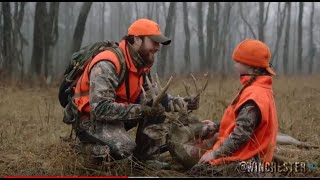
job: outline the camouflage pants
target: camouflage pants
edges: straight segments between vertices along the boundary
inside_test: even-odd
[[[145,133],[152,129],[153,125],[163,123],[165,119],[163,116],[158,118],[149,119],[142,119],[138,121],[134,122],[133,121],[123,122],[118,121],[118,122],[107,123],[101,122],[96,122],[94,130],[88,125],[89,121],[88,120],[86,125],[84,120],[81,122],[85,123],[79,126],[84,128],[78,132],[78,137],[80,141],[80,146],[82,151],[86,154],[92,154],[94,158],[101,160],[106,159],[113,160],[117,160],[125,158],[132,155],[138,160],[142,161],[150,159],[154,159],[159,153],[163,152],[165,148],[162,148],[165,143],[165,136],[167,135],[162,133],[161,137],[155,138]],[[127,131],[134,127],[138,126],[135,140],[132,139]],[[166,130],[159,130],[162,132],[166,132]],[[162,127],[165,129],[167,127]]]

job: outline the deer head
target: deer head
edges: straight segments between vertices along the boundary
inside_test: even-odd
[[[210,125],[201,122],[198,117],[192,114],[192,111],[187,110],[185,101],[184,103],[181,98],[174,108],[171,103],[171,112],[167,113],[166,112],[166,116],[171,122],[167,139],[170,154],[174,159],[185,167],[190,168],[197,163],[205,151],[213,147],[213,143],[217,141],[217,136],[213,136],[215,129]],[[190,90],[190,86],[184,82],[184,85],[188,96],[192,98],[199,98],[207,86],[208,82],[208,77],[205,73],[205,82],[201,88],[197,85],[196,78],[191,74],[195,87],[195,93],[192,94]],[[203,139],[207,137],[211,137],[208,139]]]

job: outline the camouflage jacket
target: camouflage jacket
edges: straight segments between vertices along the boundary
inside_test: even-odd
[[[108,122],[113,121],[137,121],[142,118],[142,112],[141,107],[137,102],[137,104],[131,104],[127,105],[118,103],[115,102],[116,96],[116,88],[120,80],[116,72],[115,66],[111,62],[105,61],[101,61],[94,65],[90,73],[90,93],[89,91],[91,111],[90,117],[95,119],[95,120]],[[140,56],[137,52],[133,50],[132,46],[128,43],[129,52],[134,64],[137,69],[140,69],[146,66]],[[169,95],[167,95],[161,103],[167,109],[169,100],[175,98]],[[144,89],[148,92],[147,84],[146,81],[143,85]],[[141,93],[137,100],[138,103],[141,96]],[[150,77],[150,74],[147,75]]]
[[[247,143],[256,128],[257,128],[260,123],[261,119],[261,113],[257,105],[251,100],[249,100],[239,109],[237,118],[236,119],[236,125],[233,131],[223,143],[214,152],[214,156],[216,157],[227,156],[231,154],[240,148]]]

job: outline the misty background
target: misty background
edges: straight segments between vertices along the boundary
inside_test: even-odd
[[[253,38],[259,39],[269,45],[272,55],[271,61],[276,72],[280,75],[295,75],[319,73],[320,65],[318,58],[320,50],[320,23],[319,2],[0,2],[0,79],[9,78],[22,81],[28,78],[37,78],[44,79],[49,83],[62,77],[65,69],[71,58],[71,54],[84,46],[98,41],[109,40],[119,42],[126,33],[131,23],[140,18],[148,18],[158,22],[163,33],[172,39],[172,43],[168,46],[162,46],[158,54],[152,70],[163,77],[169,75],[182,75],[190,73],[230,74],[234,72],[231,57],[234,47],[244,39]]]

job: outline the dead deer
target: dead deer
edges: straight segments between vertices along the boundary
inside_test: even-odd
[[[188,111],[185,103],[181,98],[175,106],[171,102],[170,106],[171,112],[165,112],[164,114],[168,121],[164,124],[149,126],[144,132],[154,139],[166,137],[166,141],[171,156],[175,160],[188,169],[195,165],[206,151],[212,148],[218,138],[218,132],[216,127],[204,123],[200,121],[198,117],[192,114],[192,111]],[[158,76],[156,75],[157,82],[152,85],[149,79],[147,79],[149,86],[152,90],[151,94],[154,100],[153,102],[153,106],[158,105],[169,86],[173,77],[171,77],[164,89],[161,86]],[[277,136],[277,145],[295,145],[299,147],[312,148],[318,148],[318,146],[311,145],[305,142],[300,141],[286,134],[280,133]],[[200,88],[198,88],[195,77],[191,74],[195,87],[196,91],[195,95],[190,93],[190,86],[183,82],[188,95],[195,98],[201,95],[207,86],[208,82],[208,76],[204,75],[206,79],[204,85]],[[279,157],[276,154],[275,159]]]
[[[143,132],[153,139],[160,139],[165,137],[169,152],[173,158],[184,166],[188,167],[192,167],[199,159],[204,152],[206,150],[212,147],[215,140],[217,137],[216,135],[208,140],[201,139],[209,134],[213,134],[212,132],[214,128],[201,122],[198,117],[193,115],[192,111],[188,111],[186,102],[179,98],[178,98],[174,106],[171,101],[170,106],[171,112],[164,112],[165,117],[166,115],[167,121],[163,124],[157,124],[149,126]],[[156,82],[152,80],[152,84],[148,77],[146,79],[148,86],[150,90],[149,98],[148,98],[143,88],[143,99],[148,99],[152,96],[153,102],[152,106],[157,106],[168,88],[171,82],[172,76],[169,80],[165,88],[162,88],[159,78],[156,73]],[[196,79],[193,75],[191,75],[195,86],[196,91],[195,95],[190,93],[190,86],[184,83],[187,93],[189,97],[198,98],[207,86],[208,82],[208,77],[209,76],[205,75],[205,81],[204,85],[200,88],[197,86]]]

